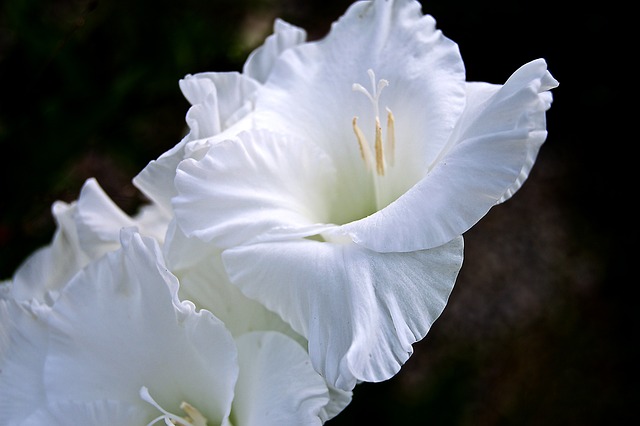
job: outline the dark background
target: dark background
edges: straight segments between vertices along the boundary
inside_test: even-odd
[[[494,209],[466,235],[465,263],[446,310],[398,376],[385,383],[358,385],[351,405],[331,425],[390,424],[471,425],[595,425],[626,424],[635,418],[640,397],[633,363],[638,359],[635,286],[631,267],[638,238],[634,158],[638,137],[632,130],[638,119],[631,117],[638,73],[630,62],[636,53],[622,21],[627,12],[614,2],[576,5],[555,1],[460,1],[432,0],[423,2],[423,12],[433,14],[444,34],[459,44],[469,79],[501,83],[523,63],[543,56],[561,85],[554,92],[554,103],[547,116],[549,135],[527,184],[508,202]],[[277,16],[308,30],[310,40],[322,37],[351,1],[234,0],[220,1],[65,1],[6,0],[0,3],[0,149],[2,153],[0,217],[0,279],[9,278],[20,262],[37,247],[50,241],[54,228],[49,208],[55,200],[74,201],[84,180],[93,176],[125,211],[133,213],[142,200],[130,180],[143,166],[179,141],[185,129],[184,118],[189,105],[179,91],[178,80],[187,73],[240,70],[247,54],[271,32],[272,19]]]

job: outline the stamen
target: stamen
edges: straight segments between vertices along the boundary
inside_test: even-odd
[[[376,124],[375,131],[375,143],[376,165],[376,171],[380,177],[384,175],[384,155],[382,143],[382,131],[379,118],[376,116],[375,120]]]
[[[195,426],[207,426],[207,420],[197,409],[187,402],[183,401],[180,406],[180,407],[187,415],[186,419],[191,422]]]
[[[184,418],[169,412],[162,408],[151,396],[146,386],[141,387],[139,394],[141,398],[153,406],[163,414],[154,419],[145,426],[151,426],[160,421],[164,421],[166,425],[187,426],[207,426],[207,420],[196,408],[184,401],[181,403],[180,408],[188,415]]]
[[[387,135],[385,151],[388,155],[389,163],[392,167],[395,162],[395,120],[393,114],[389,108],[386,108],[387,114]]]
[[[380,120],[379,105],[380,96],[384,88],[388,86],[389,82],[385,79],[381,79],[376,82],[375,72],[369,68],[367,72],[369,76],[371,85],[372,93],[360,84],[354,83],[352,86],[353,91],[357,91],[363,93],[370,101],[374,110],[375,124],[375,139],[374,146],[375,154],[376,174],[379,176],[384,176],[387,165],[385,162],[385,155],[389,156],[389,165],[393,165],[394,161],[395,139],[395,123],[392,112],[387,107],[387,132],[386,141],[383,146],[382,128]],[[361,155],[366,164],[368,171],[371,170],[372,164],[370,148],[363,133],[357,125],[356,121],[356,117],[353,118],[353,127],[360,149]]]
[[[365,164],[367,171],[371,171],[371,165],[372,161],[371,158],[372,154],[368,143],[364,135],[360,129],[357,124],[357,117],[354,116],[352,121],[353,129],[357,139],[360,150],[361,156]]]

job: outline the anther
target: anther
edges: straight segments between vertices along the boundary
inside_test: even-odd
[[[367,171],[371,171],[372,156],[370,148],[368,143],[364,135],[361,130],[357,124],[357,117],[354,116],[352,123],[353,129],[357,139],[360,151],[361,157],[365,164]]]
[[[375,121],[376,122],[375,127],[375,143],[376,165],[376,171],[379,176],[384,176],[384,154],[382,140],[382,130],[380,122],[379,117],[376,116]]]
[[[385,150],[388,155],[389,163],[390,166],[393,166],[395,162],[395,120],[393,114],[389,108],[386,108],[387,114],[387,134]]]
[[[168,425],[172,424],[176,426],[207,426],[207,419],[194,407],[190,404],[183,401],[179,407],[188,415],[184,418],[163,409],[151,396],[147,387],[143,386],[139,393],[141,398],[153,406],[163,414],[150,421],[146,426],[151,426],[162,420],[163,422]]]

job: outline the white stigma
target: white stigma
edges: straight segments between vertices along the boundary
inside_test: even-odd
[[[388,80],[381,79],[376,82],[375,72],[370,68],[367,72],[369,76],[371,85],[372,91],[370,92],[360,84],[356,83],[352,84],[352,90],[363,93],[370,101],[374,110],[375,122],[375,142],[373,148],[373,152],[363,133],[357,123],[357,117],[354,117],[351,123],[359,145],[361,156],[368,170],[372,170],[372,164],[375,160],[375,168],[377,176],[384,176],[387,165],[393,165],[394,161],[395,141],[395,121],[392,113],[390,109],[386,107],[387,115],[387,135],[386,140],[383,145],[382,128],[380,118],[380,109],[379,104],[380,96],[384,88],[389,85]]]
[[[182,417],[164,410],[151,396],[147,387],[143,386],[140,390],[140,397],[161,412],[163,413],[145,426],[151,426],[160,421],[164,421],[165,425],[186,426],[207,426],[207,419],[194,407],[190,404],[184,401],[180,404],[180,408],[188,415],[186,417]]]

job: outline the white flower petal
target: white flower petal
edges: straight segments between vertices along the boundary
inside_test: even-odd
[[[77,425],[106,426],[143,425],[148,422],[148,413],[136,406],[122,401],[102,400],[103,401],[82,402],[68,401],[48,404],[45,408],[39,410],[24,421],[20,426],[68,426],[71,424]]]
[[[223,259],[231,280],[249,297],[259,301],[278,314],[309,341],[309,351],[314,367],[333,385],[344,390],[351,390],[357,381],[380,381],[392,377],[412,353],[412,344],[424,337],[444,308],[462,262],[463,243],[460,237],[441,247],[413,253],[376,253],[353,244],[336,244],[306,240],[266,243],[237,247],[223,252]]]
[[[253,97],[260,84],[251,78],[235,72],[227,73],[202,73],[194,75],[188,75],[179,82],[183,94],[192,105],[187,114],[186,120],[191,132],[181,142],[155,160],[151,161],[133,180],[134,185],[139,189],[149,198],[171,213],[170,199],[175,195],[174,181],[176,168],[180,161],[190,156],[190,150],[185,149],[188,143],[195,142],[212,137],[226,130],[235,125],[253,109]]]
[[[209,72],[186,76],[179,82],[181,90],[189,102],[195,107],[200,107],[198,113],[192,113],[192,120],[187,120],[193,132],[194,129],[192,125],[194,121],[198,126],[198,132],[190,136],[190,140],[201,139],[216,135],[234,124],[247,113],[252,110],[254,94],[260,86],[259,82],[248,76],[235,72]]]
[[[285,334],[306,346],[306,340],[292,330],[290,326],[274,313],[268,310],[261,304],[243,295],[238,288],[229,281],[221,259],[220,250],[212,249],[209,244],[209,249],[201,249],[205,255],[196,263],[191,264],[185,268],[171,271],[180,278],[180,286],[179,295],[182,300],[190,300],[199,308],[205,309],[211,312],[219,319],[224,322],[229,331],[236,336],[252,331],[278,331]],[[176,249],[182,250],[186,247],[186,252],[195,252],[186,245],[181,245],[177,247],[172,247],[172,251]],[[196,239],[194,242],[196,247],[201,247],[202,242]]]
[[[175,196],[176,192],[173,183],[177,166],[185,157],[185,146],[189,140],[187,136],[168,151],[162,154],[158,159],[150,161],[133,179],[133,183],[144,195],[166,211],[168,215],[172,213],[171,202],[171,198]]]
[[[158,242],[163,242],[170,218],[165,210],[155,203],[144,206],[139,213],[132,217],[128,215],[118,207],[104,191],[93,177],[86,181],[81,190],[77,203],[77,208],[74,216],[79,242],[84,252],[94,259],[120,247],[120,233],[123,228],[136,227],[142,235],[154,237]]]
[[[164,242],[165,238],[172,216],[168,215],[164,209],[156,203],[152,203],[141,207],[139,211],[133,217],[134,222],[143,235],[152,237],[161,244]]]
[[[2,424],[17,424],[40,407],[47,401],[43,386],[43,369],[48,347],[46,329],[25,307],[10,299],[0,300],[0,411]]]
[[[505,84],[505,86],[518,87],[518,80],[525,80],[523,84],[529,84],[531,88],[538,91],[540,102],[536,105],[537,109],[531,109],[528,115],[524,117],[529,123],[530,128],[535,129],[531,133],[530,138],[527,142],[527,158],[517,179],[507,190],[498,202],[501,203],[509,199],[522,185],[527,178],[537,157],[538,151],[546,139],[547,134],[546,129],[546,119],[545,112],[550,108],[552,101],[552,94],[548,91],[558,86],[559,84],[546,69],[546,63],[543,59],[538,59],[522,66]]]
[[[79,241],[84,251],[92,258],[97,258],[110,251],[116,250],[120,245],[120,232],[122,228],[136,226],[135,222],[115,204],[99,185],[95,178],[88,178],[82,187],[77,203],[78,207],[75,216]]]
[[[248,241],[263,233],[283,228],[291,229],[312,228],[328,218],[331,198],[335,187],[335,170],[330,160],[320,149],[291,138],[264,131],[253,131],[240,133],[236,139],[223,141],[211,147],[206,156],[199,161],[184,160],[178,168],[175,184],[179,194],[172,202],[178,223],[187,236],[195,236],[206,241],[212,241],[220,247],[227,247]]]
[[[274,23],[274,33],[265,40],[264,44],[251,53],[245,63],[243,69],[243,74],[256,80],[264,84],[271,72],[274,63],[282,52],[306,41],[306,32],[302,29],[286,22],[281,19],[276,19]]]
[[[43,303],[47,298],[49,293],[59,291],[73,275],[90,261],[90,257],[83,251],[78,236],[74,216],[77,210],[77,203],[68,204],[58,201],[52,205],[52,214],[57,226],[52,242],[48,245],[38,249],[27,258],[19,267],[12,278],[11,295],[17,300],[28,300],[35,299]]]
[[[328,383],[329,395],[330,400],[320,413],[321,419],[325,422],[333,418],[343,411],[352,401],[353,393],[351,390],[345,390],[337,388]]]
[[[544,61],[539,60],[523,66],[502,87],[490,86],[475,87],[470,91],[484,102],[472,97],[468,107],[442,156],[422,180],[392,204],[366,218],[343,226],[342,231],[349,233],[355,242],[376,251],[408,251],[436,247],[465,232],[486,214],[490,208],[519,188],[531,167],[539,148],[546,136],[544,113],[550,105],[549,76]]]
[[[219,423],[229,415],[237,371],[234,342],[222,323],[207,311],[195,312],[191,304],[177,302],[177,281],[161,262],[159,248],[151,241],[126,229],[123,233],[122,248],[90,264],[74,277],[56,302],[47,320],[50,328],[51,342],[44,372],[45,384],[49,400],[54,402],[70,400],[85,402],[108,399],[136,402],[151,415],[157,415],[154,408],[138,397],[141,386],[148,387],[156,401],[168,411],[179,412],[179,404],[184,400],[196,407],[213,423]]]
[[[210,244],[206,243],[199,239],[194,237],[187,237],[178,225],[175,216],[168,226],[166,240],[162,247],[163,253],[167,266],[174,274],[178,271],[182,270],[186,270],[198,264],[218,250]]]
[[[236,387],[236,397],[233,404],[234,424],[246,426],[321,425],[320,413],[329,400],[327,385],[323,379],[313,368],[305,350],[294,341],[282,334],[275,332],[256,332],[246,334],[237,338],[240,373]]]

